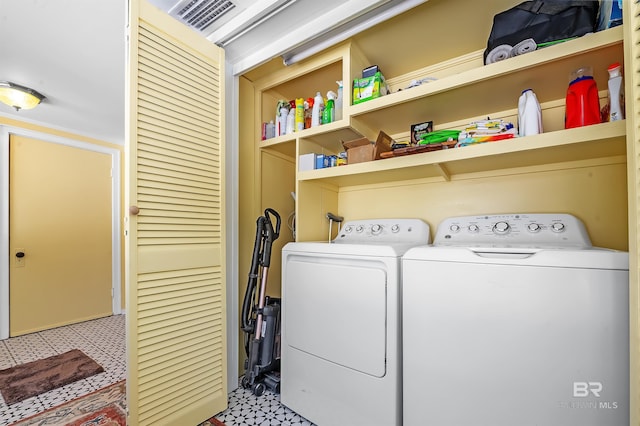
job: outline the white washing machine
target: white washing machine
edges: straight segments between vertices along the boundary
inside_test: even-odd
[[[320,242],[290,243],[283,248],[282,289],[281,396],[282,403],[314,423],[324,426],[333,425],[402,425],[400,326],[400,258],[411,247],[430,243],[429,225],[418,219],[379,219],[354,221],[345,224],[333,243]]]
[[[629,424],[628,253],[592,247],[584,226],[577,218],[564,214],[510,214],[449,218],[439,226],[432,246],[412,249],[403,258],[403,371],[404,425],[472,426],[625,426]]]

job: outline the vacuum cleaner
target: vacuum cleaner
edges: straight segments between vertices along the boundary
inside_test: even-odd
[[[249,277],[242,307],[242,328],[245,339],[245,349],[247,357],[244,364],[245,373],[241,380],[242,387],[250,390],[256,396],[261,396],[266,389],[276,393],[280,393],[280,313],[281,299],[267,296],[266,289],[272,246],[273,242],[279,237],[281,221],[280,215],[273,209],[267,208],[262,216],[257,219],[256,234]],[[272,215],[276,221],[275,230],[272,221]],[[258,278],[260,278],[260,284],[258,293]]]

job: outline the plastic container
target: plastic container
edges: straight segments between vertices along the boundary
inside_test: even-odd
[[[314,98],[309,97],[304,103],[304,128],[307,129],[311,127],[312,121],[312,110],[314,102]]]
[[[338,85],[337,97],[336,97],[334,109],[335,111],[334,113],[335,121],[341,120],[343,116],[343,83],[341,80],[336,82]]]
[[[294,131],[299,131],[304,130],[304,98],[295,98],[295,124]]]
[[[275,125],[272,119],[266,126],[266,139],[274,138],[275,136]]]
[[[608,86],[609,112],[609,121],[616,121],[624,119],[624,99],[623,80],[620,63],[617,62],[612,64],[608,68],[609,75]]]
[[[571,74],[571,81],[567,90],[566,99],[565,128],[572,128],[596,124],[601,122],[600,108],[597,85],[593,77],[590,67],[584,67],[578,69]]]
[[[519,136],[528,136],[538,134],[543,132],[542,127],[541,109],[536,96],[532,89],[525,89],[522,93],[519,99],[518,106],[518,132]]]
[[[287,116],[286,121],[286,134],[290,134],[294,132],[295,124],[295,109],[290,109]]]
[[[276,136],[281,136],[286,134],[286,128],[287,122],[288,110],[285,106],[280,108],[280,113],[278,117],[276,128]]]
[[[335,112],[335,100],[337,96],[335,92],[329,91],[327,94],[327,101],[324,109],[322,113],[321,124],[328,124],[335,121],[334,110]]]
[[[324,101],[320,92],[317,93],[314,99],[314,103],[312,109],[312,119],[311,126],[313,127],[321,125],[321,108],[324,104]]]

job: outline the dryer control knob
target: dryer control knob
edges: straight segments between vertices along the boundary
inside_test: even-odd
[[[456,224],[452,224],[449,229],[451,230],[449,231],[456,233],[460,231],[460,226]]]
[[[400,226],[396,224],[391,227],[391,231],[394,233],[396,233],[400,231]]]
[[[562,232],[565,230],[565,226],[563,223],[559,222],[556,222],[552,224],[551,228],[553,232]]]
[[[344,229],[345,232],[347,233],[351,233],[353,229],[353,227],[349,225],[350,226],[346,226]]]
[[[476,233],[479,231],[479,227],[477,225],[473,224],[471,225],[469,225],[468,228],[469,232]]]
[[[356,232],[361,233],[364,231],[364,226],[362,225],[358,225],[356,228]]]
[[[510,225],[506,222],[504,221],[500,221],[495,224],[493,228],[494,232],[498,234],[504,234],[508,233],[510,229]]]
[[[541,226],[539,224],[535,223],[532,223],[527,226],[528,231],[534,233],[538,232],[541,230]]]
[[[372,225],[371,231],[373,235],[377,235],[381,233],[383,228],[380,224],[376,224]]]

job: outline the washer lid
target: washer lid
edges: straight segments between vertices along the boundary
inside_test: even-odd
[[[453,268],[455,263],[467,263],[548,267],[593,269],[629,270],[629,252],[618,251],[599,248],[575,249],[500,248],[492,247],[461,247],[424,246],[411,248],[403,257],[403,262],[424,261],[451,262]],[[428,266],[425,264],[425,275],[428,276]]]

